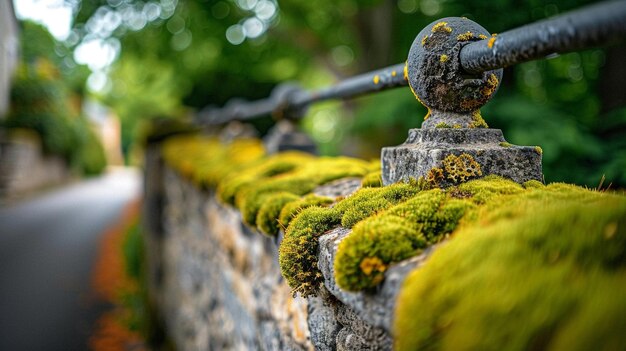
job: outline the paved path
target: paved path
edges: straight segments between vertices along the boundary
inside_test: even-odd
[[[26,351],[87,350],[87,338],[98,311],[90,302],[90,276],[101,234],[118,219],[124,206],[140,193],[139,173],[127,170],[118,170],[101,177],[78,183],[17,205],[0,208],[0,350]]]

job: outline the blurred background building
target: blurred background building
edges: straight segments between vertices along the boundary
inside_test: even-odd
[[[10,82],[17,65],[18,59],[18,27],[11,0],[2,0],[0,3],[0,119],[4,116],[8,109],[9,102]]]

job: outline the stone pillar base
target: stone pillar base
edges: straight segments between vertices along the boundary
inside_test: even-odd
[[[541,161],[541,149],[537,147],[515,146],[506,142],[500,129],[459,129],[437,128],[435,129],[411,129],[405,143],[395,147],[386,147],[382,149],[381,157],[382,161],[382,174],[383,184],[387,185],[400,181],[406,181],[411,178],[418,179],[422,176],[426,179],[433,174],[432,169],[439,169],[439,185],[445,187],[467,180],[494,174],[508,178],[518,183],[522,183],[531,180],[543,181]],[[446,174],[446,163],[451,168],[450,163],[463,154],[468,154],[462,160],[472,162],[473,172],[471,177],[463,177],[455,179],[453,175]],[[456,157],[448,158],[451,154]],[[475,165],[474,160],[479,166]]]
[[[306,133],[299,131],[295,125],[291,121],[283,120],[276,124],[269,132],[264,139],[264,145],[268,154],[274,154],[280,152],[292,150],[302,151],[312,154],[318,154],[317,146],[314,142]]]

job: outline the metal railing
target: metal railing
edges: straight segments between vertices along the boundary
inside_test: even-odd
[[[277,118],[300,119],[311,104],[329,99],[344,99],[409,85],[421,102],[430,108],[438,108],[429,102],[438,99],[424,85],[424,79],[437,74],[437,69],[423,51],[429,47],[428,37],[432,40],[438,59],[453,62],[452,68],[460,80],[467,81],[469,76],[483,81],[473,83],[477,89],[484,89],[486,80],[493,79],[484,73],[523,62],[544,58],[550,55],[570,52],[612,43],[626,37],[626,1],[610,1],[589,6],[496,35],[491,35],[476,23],[463,18],[448,18],[437,21],[426,27],[415,40],[406,64],[399,64],[346,79],[332,86],[312,91],[306,91],[291,83],[279,85],[269,98],[251,102],[234,98],[223,108],[206,108],[197,115],[197,122],[206,125],[222,124],[234,120],[247,120],[271,114]],[[439,108],[452,113],[464,113],[482,106],[491,96],[469,105],[467,109],[457,107]],[[449,37],[442,41],[440,33]],[[499,80],[491,90],[495,92]],[[450,35],[460,33],[455,37]]]

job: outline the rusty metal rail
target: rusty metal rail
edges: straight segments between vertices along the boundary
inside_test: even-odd
[[[452,53],[457,56],[452,59],[459,61],[457,73],[465,75],[475,75],[527,61],[544,58],[548,55],[575,51],[613,43],[626,37],[626,1],[611,1],[592,5],[583,8],[486,38],[467,41],[463,43]],[[202,124],[215,125],[234,120],[246,120],[271,114],[278,118],[297,119],[303,117],[308,107],[313,103],[333,99],[347,99],[362,95],[409,85],[405,64],[398,64],[389,67],[349,78],[332,86],[312,91],[306,91],[293,84],[282,84],[276,88],[268,99],[251,102],[238,99],[230,101],[224,108],[206,108],[197,115],[197,121]],[[424,67],[409,61],[407,67]],[[418,36],[416,43],[424,39]],[[429,72],[420,72],[415,74],[423,75]]]

